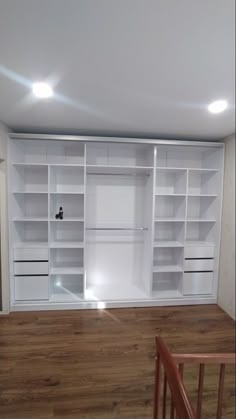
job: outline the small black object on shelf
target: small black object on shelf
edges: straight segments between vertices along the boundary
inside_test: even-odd
[[[61,206],[59,209],[59,213],[56,214],[55,217],[57,219],[63,220],[63,213],[64,215],[63,209]]]

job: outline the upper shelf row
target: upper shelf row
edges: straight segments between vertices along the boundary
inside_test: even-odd
[[[109,167],[109,166],[141,168],[161,167],[164,168],[184,168],[218,170],[222,165],[222,155],[219,147],[203,146],[194,147],[188,146],[169,147],[165,145],[136,144],[94,143],[89,143],[85,146],[83,143],[70,141],[65,142],[55,141],[20,141],[14,140],[13,143],[11,161],[16,164],[26,164],[79,165],[100,166]]]
[[[30,166],[14,165],[12,169],[12,183],[14,186],[13,192],[16,193],[60,193],[83,194],[85,190],[85,179],[83,167],[75,166],[51,166],[49,171],[43,166]],[[187,177],[187,170],[169,170],[157,169],[155,181],[155,195],[162,195],[197,195],[216,196],[218,193],[218,181],[219,173],[216,171],[206,171],[190,170]]]

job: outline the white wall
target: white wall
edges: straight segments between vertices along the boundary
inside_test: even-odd
[[[226,311],[231,317],[235,319],[235,135],[225,138],[225,167],[224,188],[223,203],[222,228],[220,258],[219,280],[218,303],[222,309]]]
[[[1,288],[0,295],[0,314],[8,312],[9,308],[9,286],[8,263],[8,235],[7,202],[7,160],[8,138],[8,131],[6,126],[0,122],[0,243],[1,261],[0,265],[1,273],[0,277],[1,281],[0,288]]]

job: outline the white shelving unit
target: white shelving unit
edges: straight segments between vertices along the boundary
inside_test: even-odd
[[[111,142],[107,138],[102,142],[58,140],[50,139],[19,139],[10,140],[9,183],[11,294],[11,305],[13,310],[110,307],[180,304],[212,303],[216,301],[218,276],[223,166],[223,147],[219,144],[202,144],[191,142],[170,144],[158,140],[156,144]],[[54,218],[61,206],[63,210],[63,220]]]

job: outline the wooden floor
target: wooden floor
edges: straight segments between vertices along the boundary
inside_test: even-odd
[[[173,352],[233,352],[235,348],[234,322],[217,306],[206,306],[172,307],[129,309],[115,309],[107,311],[75,311],[16,313],[0,318],[0,418],[23,419],[47,419],[51,418],[104,419],[122,418],[127,419],[144,419],[152,417],[154,371],[154,336],[161,335]],[[203,418],[214,417],[214,400],[216,396],[215,372],[209,369],[210,379],[206,384],[204,413]],[[232,370],[228,371],[224,403],[224,413],[235,419],[234,408],[234,375]],[[196,388],[196,381],[194,371],[186,373],[187,386],[194,396]]]

